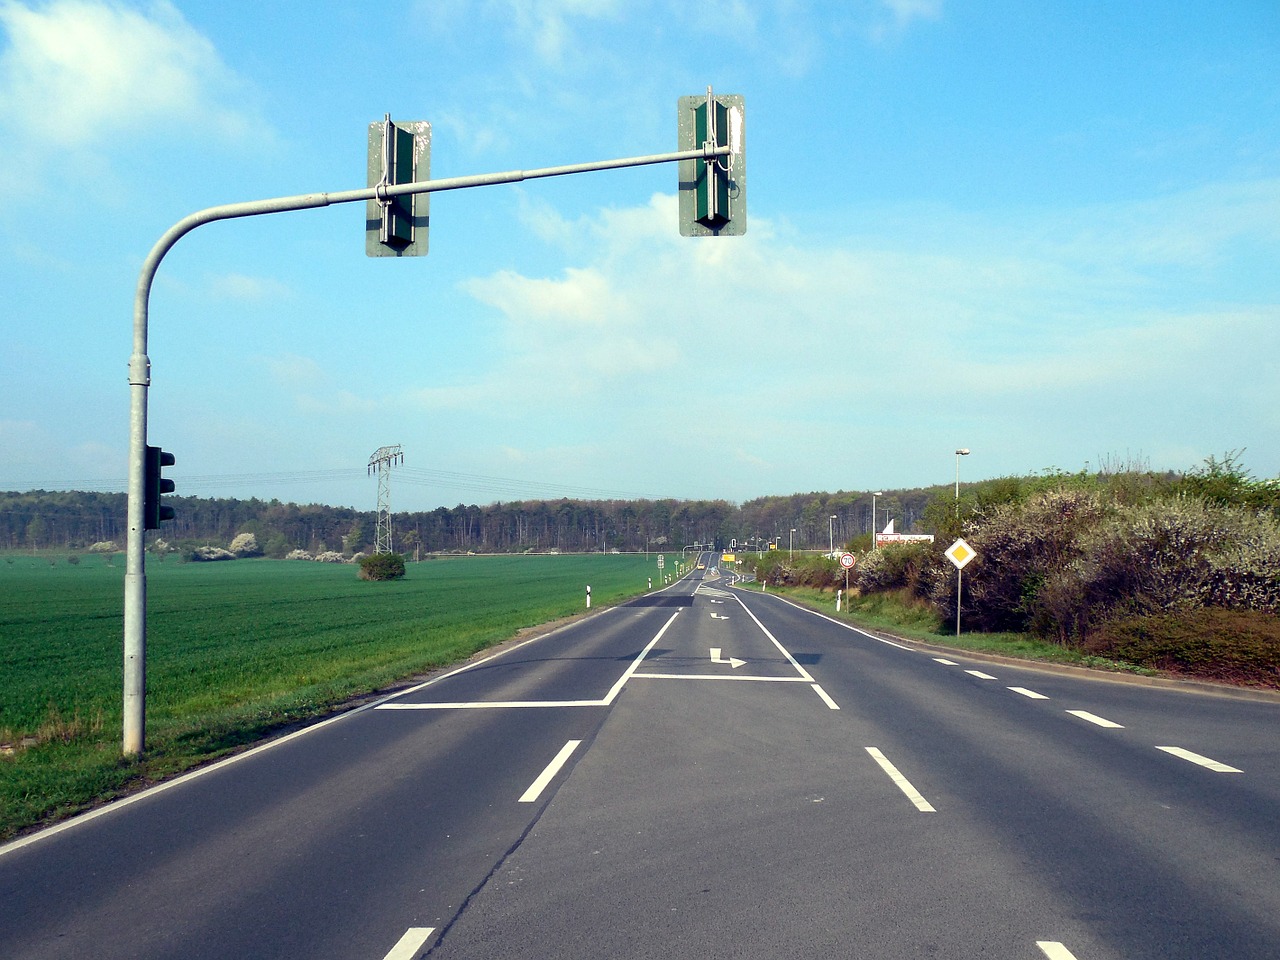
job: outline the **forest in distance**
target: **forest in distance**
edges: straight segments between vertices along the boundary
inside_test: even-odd
[[[963,518],[1036,489],[1105,487],[1146,497],[1192,497],[1274,511],[1280,508],[1280,480],[1254,480],[1236,450],[1183,473],[1132,468],[1073,473],[1045,469],[1040,474],[961,483],[958,496],[952,484],[900,490],[817,492],[761,497],[737,505],[726,500],[569,499],[508,501],[392,514],[393,549],[409,554],[445,553],[592,552],[672,552],[696,545],[726,550],[736,540],[738,547],[753,550],[775,543],[782,549],[825,551],[838,546],[870,547],[871,531],[893,519],[896,531],[957,535]],[[149,544],[159,537],[178,550],[201,546],[227,547],[236,536],[252,532],[260,553],[281,558],[293,551],[353,553],[373,548],[377,512],[346,507],[257,499],[166,497],[177,517],[148,535]],[[103,543],[125,543],[126,497],[123,493],[38,490],[0,493],[0,550],[76,552]]]
[[[529,500],[393,513],[394,548],[407,553],[463,552],[492,553],[526,552],[677,551],[697,543],[724,548],[734,539],[766,544],[771,540],[800,549],[827,549],[831,540],[842,544],[861,535],[870,536],[873,504],[871,493],[841,492],[765,497],[737,505],[724,500]],[[227,546],[238,534],[250,532],[266,555],[282,557],[296,549],[317,553],[333,550],[351,553],[373,545],[377,512],[317,504],[300,505],[277,500],[182,497],[168,497],[163,501],[176,509],[176,518],[148,535],[149,542],[160,536],[170,544]],[[0,550],[82,551],[96,543],[125,541],[126,496],[120,492],[38,491],[0,493]],[[944,490],[939,488],[886,492],[875,499],[878,526],[893,518],[900,531],[918,522],[929,500]]]

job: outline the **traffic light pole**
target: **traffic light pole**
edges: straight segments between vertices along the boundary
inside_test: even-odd
[[[130,427],[124,621],[123,754],[139,755],[145,748],[146,600],[144,495],[148,389],[150,385],[150,363],[147,351],[150,291],[161,260],[180,239],[197,227],[215,221],[420,194],[629,167],[729,156],[733,148],[707,145],[697,149],[596,162],[423,181],[394,185],[385,184],[349,191],[309,194],[217,206],[198,211],[177,222],[157,241],[144,262],[135,293],[133,324],[133,349],[129,364],[130,404]]]

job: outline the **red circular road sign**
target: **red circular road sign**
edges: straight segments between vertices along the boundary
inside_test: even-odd
[[[840,557],[840,565],[846,569],[852,568],[855,564],[855,558],[852,554],[846,553]]]

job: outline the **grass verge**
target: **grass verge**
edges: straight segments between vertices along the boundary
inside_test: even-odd
[[[940,618],[931,606],[912,598],[904,591],[890,591],[852,597],[846,609],[835,612],[835,592],[809,588],[770,588],[769,592],[781,595],[855,626],[955,650],[986,653],[1027,660],[1081,666],[1104,670],[1155,676],[1159,671],[1059,645],[1022,633],[962,633],[958,636],[943,625]]]

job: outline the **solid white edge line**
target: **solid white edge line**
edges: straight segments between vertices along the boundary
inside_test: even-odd
[[[1054,941],[1037,941],[1036,944],[1049,960],[1076,960],[1075,955],[1061,943]]]
[[[815,683],[812,688],[828,706],[832,710],[840,710],[839,706],[826,692],[820,685]]]
[[[1068,714],[1072,715],[1104,728],[1117,729],[1124,729],[1123,725],[1083,710],[1066,710]]]
[[[893,782],[921,812],[936,812],[936,810],[884,755],[878,748],[866,746],[866,750]]]
[[[410,927],[385,956],[382,960],[412,960],[434,931],[435,927]]]
[[[875,635],[852,625],[844,623],[818,611],[807,608],[774,594],[759,594],[759,596],[768,596],[773,599],[784,603],[802,612],[818,617],[842,628],[861,635],[865,637],[893,647],[911,652],[917,652],[912,648]]]
[[[1007,689],[1031,699],[1044,700],[1050,699],[1049,697],[1024,687],[1018,687],[1012,686]]]
[[[964,671],[965,673],[982,680],[996,680],[997,678],[986,673],[978,670],[969,669]]]
[[[1165,746],[1159,746],[1155,748],[1172,755],[1207,768],[1215,772],[1228,773],[1243,773],[1242,770],[1179,747]]]
[[[518,800],[522,803],[530,803],[536,801],[551,780],[567,761],[576,748],[581,744],[582,740],[569,740]]]
[[[451,710],[484,709],[578,707],[604,706],[608,703],[603,700],[585,700],[581,701],[483,701],[390,703],[379,705],[376,709],[383,710]]]

